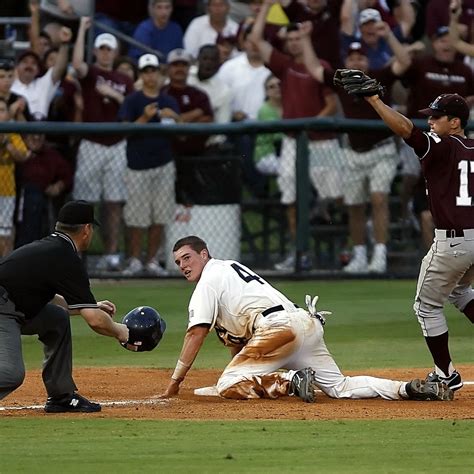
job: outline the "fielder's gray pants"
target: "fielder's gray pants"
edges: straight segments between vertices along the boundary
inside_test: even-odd
[[[22,354],[21,335],[38,335],[38,339],[44,344],[44,356],[42,377],[48,396],[56,397],[74,392],[77,388],[72,377],[72,345],[69,315],[65,309],[53,304],[47,304],[38,315],[30,320],[25,320],[22,314],[15,310],[14,304],[9,300],[7,295],[2,296],[0,291],[0,400],[12,392],[22,384],[25,376],[25,369]]]

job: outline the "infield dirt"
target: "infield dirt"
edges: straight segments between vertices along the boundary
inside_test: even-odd
[[[290,419],[313,420],[357,419],[474,419],[474,385],[468,384],[455,393],[455,400],[451,402],[388,401],[380,399],[350,400],[334,400],[319,392],[315,404],[307,404],[293,397],[286,397],[275,400],[247,400],[243,401],[227,400],[217,397],[193,395],[194,389],[215,384],[220,372],[216,370],[191,370],[182,386],[179,397],[165,400],[150,401],[164,391],[172,370],[118,367],[114,368],[79,368],[74,371],[75,380],[81,394],[94,401],[107,402],[117,402],[122,404],[104,406],[101,413],[90,415],[66,414],[53,416],[88,416],[114,418],[153,419],[223,420]],[[24,384],[0,403],[0,407],[20,407],[44,404],[46,397],[39,370],[28,371]],[[407,381],[413,378],[423,378],[430,369],[399,369],[347,372],[347,376],[362,374]],[[1,416],[51,416],[38,409],[15,410],[3,411]],[[474,381],[474,365],[456,365],[465,381]]]

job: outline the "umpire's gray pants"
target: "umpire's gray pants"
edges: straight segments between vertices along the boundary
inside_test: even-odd
[[[77,388],[72,377],[72,345],[69,315],[65,309],[53,304],[47,304],[38,315],[30,320],[25,320],[22,314],[15,310],[14,304],[5,296],[0,296],[0,400],[12,392],[22,384],[25,376],[25,369],[22,354],[21,335],[38,335],[38,339],[44,344],[44,356],[42,377],[48,396],[56,397],[74,392]]]

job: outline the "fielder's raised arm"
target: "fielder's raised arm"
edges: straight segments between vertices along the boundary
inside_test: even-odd
[[[383,88],[378,82],[359,70],[351,69],[338,69],[335,73],[334,80],[335,85],[342,87],[348,93],[365,99],[374,109],[381,118],[394,133],[403,138],[409,138],[414,126],[411,120],[384,103],[380,97],[383,92]]]

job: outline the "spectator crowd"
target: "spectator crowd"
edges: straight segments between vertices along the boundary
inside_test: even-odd
[[[421,118],[418,112],[442,93],[459,93],[474,106],[474,0],[205,0],[97,0],[93,3],[82,0],[2,1],[0,17],[30,16],[24,33],[0,24],[0,118],[0,122],[25,121],[161,123],[170,126],[177,123],[222,123],[321,117],[345,117],[353,119],[379,119],[367,102],[344,94],[333,85],[333,72],[340,67],[359,69],[380,81],[386,88],[385,100],[410,118]],[[272,179],[286,212],[288,235],[287,255],[274,265],[277,270],[290,271],[295,267],[297,217],[296,194],[296,139],[293,133],[170,136],[166,135],[91,135],[81,136],[3,133],[0,138],[0,258],[16,247],[47,235],[57,216],[57,209],[70,197],[92,201],[100,207],[103,254],[97,263],[97,271],[120,271],[127,275],[168,275],[159,254],[164,242],[166,226],[174,219],[178,203],[174,184],[184,158],[236,153],[241,157],[245,191],[258,198],[264,195]],[[396,175],[400,177],[401,218],[404,224],[419,226],[423,245],[429,246],[434,234],[419,163],[412,150],[396,140],[391,132],[368,130],[365,134],[351,132],[343,136],[327,132],[308,133],[309,175],[314,200],[313,218],[330,223],[334,209],[347,214],[352,258],[342,270],[353,274],[386,273],[390,215],[389,198]],[[311,269],[311,255],[299,255],[299,268]],[[122,225],[125,230],[126,258],[120,254]],[[13,47],[16,39],[24,39],[29,46],[19,51]],[[367,235],[368,223],[372,229],[370,240]]]

